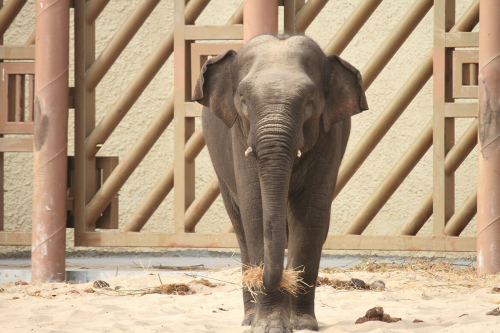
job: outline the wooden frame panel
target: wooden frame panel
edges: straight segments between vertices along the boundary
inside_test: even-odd
[[[68,196],[67,207],[68,213],[67,224],[67,228],[75,228],[74,202],[76,177],[75,166],[75,156],[68,156]],[[118,164],[118,157],[114,156],[109,157],[105,156],[98,156],[96,159],[96,171],[95,169],[96,188],[99,188],[107,179]],[[103,229],[118,229],[118,204],[119,200],[116,195],[101,215],[98,219],[95,225],[96,228]]]
[[[445,46],[450,48],[467,47],[479,47],[479,36],[478,32],[447,32],[445,38]]]
[[[174,171],[174,229],[176,233],[184,233],[184,218],[185,212],[195,198],[195,162],[187,162],[184,155],[186,142],[194,132],[194,118],[185,118],[184,103],[191,101],[190,74],[190,54],[191,50],[189,38],[186,37],[186,32],[192,31],[186,26],[185,17],[186,0],[175,0],[174,7],[175,18],[174,29],[174,66],[175,70],[174,77],[174,115],[175,123],[174,156],[175,160]]]
[[[445,48],[445,41],[446,33],[455,25],[455,0],[436,0],[434,4],[434,51],[433,60],[434,100],[433,107],[434,111],[433,120],[433,236],[444,236],[444,232],[446,221],[454,214],[454,174],[448,175],[445,172],[445,157],[454,144],[454,118],[446,118],[444,115],[444,106],[445,102],[453,102],[452,93],[451,88],[452,73],[451,61],[452,49]]]
[[[380,250],[403,251],[449,251],[466,252],[475,251],[476,244],[475,238],[461,237],[429,237],[407,236],[372,236],[350,235],[332,235],[327,237],[323,249],[328,250]],[[216,234],[186,233],[146,233],[124,232],[89,232],[84,235],[87,246],[133,246],[166,247],[205,248],[237,248],[238,244],[235,235],[230,233]]]
[[[0,59],[5,60],[35,60],[35,46],[0,46]]]
[[[478,103],[445,103],[444,108],[444,113],[445,117],[450,118],[471,118],[478,117]]]
[[[13,231],[0,231],[0,246],[31,246],[32,234],[31,232]]]
[[[453,53],[453,98],[474,99],[478,99],[477,69],[474,71],[472,66],[477,66],[479,59],[479,54],[477,50],[455,50]],[[475,72],[476,78],[472,81],[471,72]],[[468,85],[463,84],[467,80]],[[468,64],[470,66],[464,66],[464,64]]]
[[[24,121],[24,82],[19,79],[25,76],[34,76],[34,62],[10,62],[0,64],[0,72],[2,76],[0,83],[0,134],[33,134],[34,129],[33,114],[31,111],[28,121]],[[29,101],[32,102],[34,98],[31,94],[33,90],[34,81],[30,79],[29,82],[31,86],[28,92],[30,94]],[[33,110],[33,106],[29,105],[29,111]],[[14,110],[20,108],[22,110]],[[16,117],[19,112],[21,113]]]
[[[75,225],[75,246],[85,245],[80,242],[80,236],[86,232],[95,230],[95,227],[89,227],[85,225],[85,216],[86,206],[90,201],[96,192],[96,161],[95,157],[89,158],[85,155],[85,141],[92,132],[95,127],[95,90],[89,92],[86,88],[86,73],[93,63],[95,59],[95,24],[86,22],[85,11],[88,0],[74,0],[75,26],[75,101],[74,105],[75,109],[75,173],[79,176],[75,177],[74,203]]]
[[[0,140],[0,152],[33,152],[33,138],[7,138],[1,137]]]
[[[184,26],[184,40],[238,40],[243,39],[243,24],[234,24],[236,25],[222,26]]]

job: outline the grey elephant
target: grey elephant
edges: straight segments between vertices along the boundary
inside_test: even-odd
[[[368,109],[360,72],[336,55],[327,57],[314,41],[304,36],[284,36],[260,35],[248,42],[238,53],[232,50],[209,59],[203,66],[192,98],[203,105],[202,124],[206,142],[219,182],[222,196],[240,246],[242,262],[248,265],[264,264],[263,289],[255,301],[248,290],[243,290],[244,308],[243,325],[251,325],[254,333],[290,332],[294,329],[319,330],[314,311],[315,289],[322,247],[328,233],[331,207],[338,170],[345,151],[350,131],[350,116]],[[285,248],[288,248],[287,269],[304,268],[302,277],[307,285],[305,291],[296,297],[277,290],[284,271]]]

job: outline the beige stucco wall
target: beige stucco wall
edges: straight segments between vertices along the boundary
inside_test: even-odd
[[[431,79],[333,203],[330,233],[338,234],[359,209],[432,117],[432,83]],[[366,93],[370,110],[353,118],[351,138],[347,150],[347,155],[382,111],[389,101],[432,47],[433,37],[433,10],[431,10]],[[162,0],[96,89],[97,120],[101,119],[120,95],[151,52],[173,24],[173,0]],[[123,157],[173,90],[173,57],[171,57],[101,150],[99,155]],[[392,234],[398,226],[409,215],[432,186],[432,148],[364,232],[376,235]],[[5,153],[5,230],[29,230],[31,223],[32,188],[31,183],[32,165],[31,154]],[[120,226],[124,223],[173,159],[173,123],[120,191]],[[413,0],[385,0],[343,53],[342,57],[361,69],[413,2]],[[324,47],[361,0],[335,0],[328,3],[307,31],[307,35]],[[115,0],[110,2],[97,21],[96,56],[101,52],[140,0]],[[23,44],[34,28],[34,0],[30,0],[4,37],[4,45]],[[476,182],[476,154],[474,151],[456,173],[456,203],[458,207],[472,191]],[[198,20],[197,24],[224,24],[242,0],[213,0]],[[173,232],[173,191],[159,208],[143,230],[149,232]],[[200,232],[221,232],[229,222],[220,197],[196,228]],[[208,154],[205,149],[197,159],[196,170],[197,192],[212,177],[213,171]],[[74,116],[71,110],[69,120],[69,155],[74,153]],[[14,256],[16,252],[30,250],[25,247],[0,247],[0,254]],[[472,120],[461,120],[456,121],[457,139]],[[457,16],[464,12],[472,0],[457,0]],[[73,246],[73,231],[68,229],[67,251],[82,250]],[[464,232],[464,236],[475,236],[475,219]],[[431,231],[431,219],[418,235],[429,235]],[[100,248],[107,251],[121,251],[125,249]],[[147,249],[147,251],[165,251],[165,249]],[[144,251],[144,249],[128,248],[133,251]],[[70,86],[75,77],[71,73]]]

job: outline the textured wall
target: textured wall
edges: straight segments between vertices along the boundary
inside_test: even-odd
[[[426,85],[333,203],[330,233],[338,234],[354,215],[432,117],[432,78]],[[433,35],[433,8],[368,90],[367,95],[370,111],[354,117],[350,142],[347,150],[348,154],[374,121],[382,112],[389,101],[432,47]],[[101,119],[117,99],[146,59],[173,24],[173,0],[162,0],[150,17],[121,55],[97,88],[97,121]],[[173,90],[173,57],[171,57],[101,150],[99,155],[123,157]],[[414,209],[432,185],[432,148],[366,230],[366,234],[391,234]],[[30,154],[7,153],[6,157],[5,182],[5,230],[29,230],[31,223],[32,188],[31,184],[32,162]],[[120,191],[120,226],[124,223],[173,159],[173,125],[171,125]],[[396,24],[412,4],[414,0],[385,0],[343,53],[342,57],[361,69]],[[335,0],[328,3],[306,33],[323,48],[361,0]],[[135,0],[119,1],[115,0],[110,2],[97,21],[96,56],[101,52],[139,1]],[[4,45],[23,44],[34,27],[34,0],[30,0],[4,37]],[[456,173],[456,202],[458,207],[474,188],[476,181],[476,156],[474,151]],[[239,5],[240,0],[213,0],[198,20],[197,24],[224,24]],[[150,232],[173,231],[173,193],[171,193],[153,216],[143,230]],[[196,228],[200,232],[221,232],[229,222],[220,197]],[[214,174],[208,154],[205,149],[197,159],[196,170],[197,192]],[[69,154],[73,155],[74,117],[70,111],[69,142]],[[471,4],[472,0],[457,0],[457,17]],[[471,120],[459,120],[456,127],[457,139],[467,127]],[[27,250],[21,247],[0,247],[0,253],[14,255],[12,251]],[[473,236],[475,232],[475,219],[462,235]],[[74,251],[72,230],[68,229],[68,251]],[[429,235],[431,231],[430,220],[418,235]],[[125,249],[102,249],[98,250],[120,251]],[[75,80],[71,72],[70,85]],[[130,247],[131,251],[145,251]]]

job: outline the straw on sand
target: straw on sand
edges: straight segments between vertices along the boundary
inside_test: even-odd
[[[441,287],[452,286],[463,286],[472,289],[476,289],[490,287],[492,288],[500,285],[500,274],[478,276],[475,268],[472,264],[464,265],[454,264],[451,260],[442,258],[430,259],[421,259],[411,258],[402,262],[381,262],[372,258],[367,258],[362,260],[362,264],[347,268],[332,268],[324,270],[327,273],[342,273],[346,274],[363,271],[373,273],[409,273],[420,274],[423,276],[429,276],[438,281],[442,281]],[[426,284],[422,279],[422,283]]]

